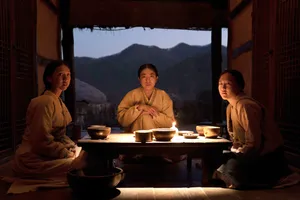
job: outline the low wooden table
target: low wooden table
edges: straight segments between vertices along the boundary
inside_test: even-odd
[[[229,140],[220,137],[215,139],[208,139],[204,137],[199,136],[198,139],[186,139],[182,136],[176,136],[170,141],[156,141],[145,143],[135,142],[134,134],[130,133],[114,133],[109,135],[107,139],[101,140],[93,140],[87,135],[78,141],[78,145],[82,147],[85,151],[98,157],[104,159],[112,161],[112,159],[117,157],[120,154],[136,155],[137,154],[149,155],[153,156],[165,154],[174,155],[179,155],[188,154],[188,172],[190,172],[191,167],[189,162],[191,162],[191,158],[202,158],[202,168],[203,172],[202,179],[202,185],[208,185],[208,180],[212,173],[217,167],[218,161],[220,161],[220,158],[224,149],[228,149],[231,144]]]

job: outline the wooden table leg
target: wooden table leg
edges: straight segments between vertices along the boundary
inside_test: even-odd
[[[209,186],[209,180],[211,176],[210,165],[210,160],[209,162],[210,158],[209,160],[206,156],[206,158],[202,158],[202,164],[201,162],[202,172],[202,180],[201,185],[202,187]]]
[[[187,155],[187,169],[189,173],[192,169],[192,157],[189,155]]]
[[[210,154],[208,155],[203,156],[201,160],[202,160],[201,167],[202,165],[202,187],[212,186],[210,184],[210,179],[211,181],[214,172],[221,164],[222,155],[222,151],[217,151],[215,152],[210,152]]]
[[[103,155],[94,154],[90,153],[88,156],[87,163],[88,167],[94,168],[105,169],[109,169],[114,168],[114,158],[117,156],[113,155],[107,155],[103,156]]]
[[[187,175],[188,187],[191,187],[192,185],[193,180],[192,177],[192,157],[189,155],[187,155]]]
[[[113,160],[114,159],[110,158],[108,160],[108,168],[113,168],[114,166]]]

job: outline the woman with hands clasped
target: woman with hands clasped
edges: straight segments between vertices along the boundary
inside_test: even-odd
[[[167,93],[163,90],[156,88],[155,86],[158,80],[158,72],[156,67],[152,64],[145,64],[139,67],[138,73],[138,77],[141,87],[134,89],[127,93],[120,103],[118,107],[118,113],[117,117],[118,121],[125,130],[125,132],[130,132],[132,133],[136,130],[147,130],[157,128],[170,128],[174,119],[173,106],[173,102]],[[156,158],[163,158],[163,162],[176,162],[180,161],[185,158],[185,156],[175,155],[163,155],[162,157],[158,157],[154,156]],[[123,160],[130,157],[121,154],[120,159]],[[143,155],[139,155],[134,158],[145,158]]]
[[[78,149],[74,142],[66,135],[66,127],[72,120],[69,112],[67,108],[60,97],[61,93],[67,89],[70,83],[71,76],[69,67],[64,63],[60,61],[51,61],[46,67],[43,76],[43,81],[45,85],[45,90],[43,94],[31,100],[27,110],[26,119],[26,128],[22,140],[22,142],[16,151],[13,163],[13,169],[16,175],[21,178],[29,177],[30,178],[49,178],[60,177],[64,180],[67,172],[72,169],[80,169],[86,166],[85,160],[86,154],[82,151],[77,153]],[[80,155],[77,157],[74,155]]]
[[[163,90],[159,89],[155,87],[158,79],[158,72],[155,66],[151,64],[145,64],[139,67],[138,73],[138,77],[141,87],[134,89],[127,93],[120,103],[118,107],[118,111],[117,118],[119,123],[124,127],[126,132],[133,132],[136,130],[144,130],[156,128],[167,128],[171,127],[174,120],[173,106],[173,102],[167,93]]]
[[[283,145],[283,141],[279,130],[271,116],[269,116],[266,109],[263,105],[252,98],[246,95],[243,91],[245,84],[242,74],[236,70],[226,70],[221,75],[219,79],[219,92],[221,97],[229,102],[226,112],[227,128],[233,144],[231,148],[231,154],[224,164],[219,168],[215,174],[215,178],[218,178],[224,181],[229,188],[243,189],[261,187],[271,187],[284,175],[288,174],[287,165],[284,156]]]

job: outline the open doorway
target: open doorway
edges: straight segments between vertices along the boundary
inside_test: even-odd
[[[156,86],[161,89],[165,90],[173,100],[175,117],[179,127],[189,127],[189,129],[195,129],[195,125],[201,122],[211,121],[212,117],[212,95],[211,90],[212,86],[211,79],[212,74],[211,65],[211,30],[181,30],[136,28],[128,29],[118,28],[111,30],[99,29],[101,30],[77,29],[74,30],[75,43],[75,60],[76,86],[76,97],[77,119],[82,123],[84,128],[92,124],[104,124],[118,129],[120,127],[116,119],[116,113],[118,105],[126,93],[139,86],[137,74],[138,67],[145,63],[152,63],[158,68],[159,76],[159,80]],[[227,69],[227,29],[222,29],[222,69]]]

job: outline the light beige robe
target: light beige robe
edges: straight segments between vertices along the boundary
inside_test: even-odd
[[[241,147],[242,154],[254,149],[258,151],[262,155],[273,151],[277,148],[284,144],[279,129],[276,125],[274,121],[268,114],[264,106],[258,102],[242,93],[239,97],[235,105],[231,105],[229,104],[226,111],[227,115],[227,125],[228,131],[234,144],[235,148]]]
[[[75,144],[66,134],[66,127],[72,120],[69,112],[62,100],[50,91],[46,91],[44,95],[32,99],[28,107],[26,119],[26,129],[22,141],[15,154],[13,165],[13,169],[18,176],[19,177],[46,178],[56,179],[54,177],[61,177],[65,178],[65,175],[71,167],[72,159],[66,157],[69,150],[66,149],[66,144]]]
[[[170,128],[174,119],[173,106],[173,102],[167,93],[163,90],[155,88],[152,95],[150,99],[147,98],[141,87],[133,90],[127,93],[120,103],[118,107],[118,111],[117,118],[122,127],[124,127],[126,132],[131,132],[142,129],[145,130],[155,128]],[[144,115],[140,113],[143,113],[136,108],[140,104],[152,106],[158,109],[159,113],[157,117],[153,117],[153,118],[149,115]]]

